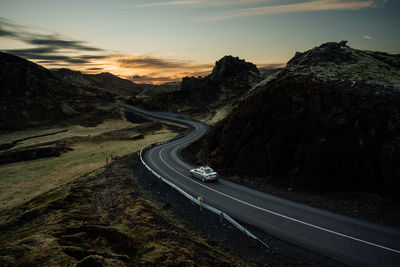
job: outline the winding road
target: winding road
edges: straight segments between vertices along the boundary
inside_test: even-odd
[[[181,138],[168,143],[153,147],[145,152],[143,156],[144,161],[157,173],[175,184],[194,197],[203,196],[206,203],[224,212],[238,220],[257,227],[269,234],[296,245],[332,258],[346,264],[360,266],[400,266],[400,231],[395,229],[318,209],[261,192],[221,179],[214,183],[205,183],[190,177],[189,169],[197,167],[178,158],[178,150],[182,147],[201,138],[208,132],[209,127],[205,124],[180,118],[177,114],[162,112],[153,112],[145,111],[129,105],[118,104],[122,107],[141,114],[163,120],[171,121],[191,127],[193,131],[189,134]]]

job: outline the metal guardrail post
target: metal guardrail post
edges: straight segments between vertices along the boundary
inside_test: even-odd
[[[221,211],[207,204],[203,203],[204,199],[200,195],[197,199],[192,196],[183,190],[179,187],[168,180],[162,177],[149,167],[144,161],[142,156],[144,150],[152,147],[167,142],[161,142],[153,144],[147,145],[140,150],[140,159],[143,165],[153,174],[161,181],[167,184],[176,190],[187,198],[194,204],[200,205],[200,212],[203,207],[212,212],[220,215],[220,220],[222,224],[222,218],[224,218],[228,221],[238,229],[243,232],[243,234],[248,236],[258,241],[263,245],[269,249],[269,246],[233,219],[228,215]]]

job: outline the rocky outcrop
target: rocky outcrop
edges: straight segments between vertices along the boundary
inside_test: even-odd
[[[266,183],[275,182],[320,190],[337,190],[400,191],[400,70],[399,63],[400,55],[391,55],[386,53],[356,50],[348,46],[345,41],[338,43],[327,43],[303,53],[296,53],[295,57],[289,61],[286,67],[273,78],[263,83],[241,101],[231,114],[212,129],[207,150],[202,151],[203,159],[208,158],[211,165],[226,174],[234,175],[264,177]]]
[[[101,89],[117,95],[126,96],[133,96],[143,91],[146,86],[134,83],[126,79],[123,79],[110,73],[106,72],[101,73],[97,74],[85,74],[79,71],[73,71],[69,69],[62,68],[60,69],[52,69],[51,72],[56,76],[67,81],[76,85],[81,86]]]
[[[252,63],[246,61],[237,57],[226,56],[216,62],[211,75],[207,77],[214,82],[222,87],[228,88],[234,92],[241,94],[248,90],[253,86],[260,82],[260,73],[256,66]]]
[[[198,99],[207,103],[212,103],[222,99],[239,97],[250,89],[255,85],[260,82],[261,78],[259,71],[255,65],[237,57],[229,56],[225,56],[215,63],[212,73],[208,76],[196,78],[194,77],[186,77],[182,79],[181,87],[181,91],[195,99]]]
[[[200,107],[205,108],[210,105],[222,101],[228,100],[233,101],[249,90],[261,80],[261,76],[256,66],[237,57],[226,56],[216,62],[211,74],[204,77],[184,77],[181,83],[180,90],[173,92],[169,92],[149,98],[132,98],[129,103],[149,109],[158,110],[166,110],[175,111],[183,108]]]
[[[93,88],[77,86],[55,77],[50,71],[30,61],[5,53],[0,52],[0,130],[14,130],[58,124],[80,123],[86,125],[95,125],[101,122],[106,118],[118,116],[118,114],[113,106],[108,104],[113,102],[113,94]]]
[[[286,66],[284,75],[295,75],[310,76],[317,81],[331,83],[350,82],[351,85],[364,84],[375,87],[377,90],[398,91],[400,87],[400,55],[393,55],[381,52],[365,51],[354,49],[346,45],[346,40],[338,43],[332,42],[326,43],[312,49],[303,53],[296,53],[295,57],[290,60]]]

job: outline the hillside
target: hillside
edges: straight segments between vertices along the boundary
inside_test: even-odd
[[[68,183],[47,192],[17,207],[0,212],[0,266],[162,266],[201,265],[231,266],[235,264],[244,265],[242,259],[223,248],[214,241],[187,227],[167,210],[167,207],[149,197],[149,193],[142,190],[126,166],[127,161],[126,156],[122,162],[114,163],[111,167],[98,169]]]
[[[297,53],[282,71],[260,83],[255,90],[241,101],[231,114],[212,129],[207,147],[200,156],[204,160],[208,159],[210,164],[225,174],[252,177],[265,177],[256,179],[265,183],[277,183],[284,184],[288,187],[306,188],[322,191],[400,191],[400,56],[379,52],[364,51],[351,48],[344,41],[339,43],[332,42],[321,45],[303,53]]]
[[[142,85],[136,84],[128,80],[119,77],[107,72],[96,74],[85,74],[79,71],[74,71],[64,68],[59,69],[52,69],[51,72],[56,76],[67,81],[76,85],[81,86],[96,88],[102,89],[111,93],[123,96],[131,96],[136,95],[142,91],[147,85]]]
[[[119,116],[117,111],[111,103],[113,102],[113,94],[94,88],[84,87],[74,85],[54,76],[51,72],[43,67],[22,58],[5,53],[0,52],[0,90],[2,96],[0,102],[0,130],[11,130],[22,129],[57,124],[64,124],[75,123],[89,125],[95,125],[107,118]]]
[[[172,92],[165,93],[151,97],[145,98],[131,98],[128,103],[152,110],[166,110],[173,111],[189,109],[195,109],[206,110],[212,105],[220,105],[228,102],[232,103],[253,86],[260,82],[261,78],[259,71],[255,65],[237,57],[226,56],[216,62],[211,74],[204,77],[184,77],[181,83],[180,90]]]
[[[144,85],[145,87],[143,91],[138,95],[136,96],[141,97],[153,97],[155,96],[173,92],[178,91],[180,90],[180,86],[181,86],[180,82],[168,82],[163,84],[157,85]]]

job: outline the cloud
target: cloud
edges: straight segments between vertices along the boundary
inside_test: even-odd
[[[368,40],[372,39],[372,36],[367,35],[363,36],[364,39],[368,39]]]
[[[10,31],[3,29],[4,28],[0,26],[0,37],[16,37],[15,34],[16,33],[14,33],[11,31]]]
[[[42,39],[40,35],[39,38],[26,38],[22,39],[29,44],[43,46],[51,48],[61,49],[65,49],[83,51],[104,51],[104,50],[96,47],[86,46],[84,41],[68,40],[59,39],[55,36],[47,36],[50,38],[46,39]]]
[[[40,47],[36,48],[18,49],[14,49],[4,50],[7,52],[12,54],[21,55],[19,56],[28,55],[36,55],[52,53],[56,51],[54,48],[44,47]]]
[[[85,64],[94,59],[108,57],[111,55],[78,55],[68,56],[69,53],[78,54],[84,52],[103,52],[106,50],[88,45],[86,42],[78,40],[71,40],[56,33],[50,33],[42,34],[44,33],[33,32],[33,29],[20,25],[14,23],[9,20],[0,17],[0,37],[4,38],[8,38],[20,41],[30,46],[34,46],[34,48],[18,49],[13,49],[3,50],[6,52],[32,60],[41,60],[41,62],[60,61],[77,64]]]
[[[177,68],[181,67],[185,63],[172,59],[170,60],[159,58],[148,56],[139,56],[135,57],[132,57],[122,58],[117,61],[119,62],[121,67],[138,68],[165,68],[163,69],[170,68]]]
[[[94,73],[97,71],[107,71],[123,77],[130,77],[133,72],[143,77],[135,77],[146,83],[161,83],[169,81],[176,81],[185,76],[185,72],[194,73],[198,73],[208,71],[213,68],[211,64],[195,64],[194,62],[177,59],[166,58],[156,55],[137,55],[117,54],[95,46],[93,46],[82,40],[75,40],[59,34],[41,29],[19,25],[9,20],[0,17],[0,38],[5,38],[19,41],[26,45],[24,48],[14,49],[16,48],[3,49],[3,51],[9,53],[31,60],[48,68],[57,68],[62,67],[89,73]]]
[[[97,67],[94,67],[90,68],[86,68],[86,70],[91,71],[102,71],[103,69],[104,68]]]
[[[153,2],[139,5],[139,7],[153,7],[174,6],[195,6],[193,5],[200,6],[217,6],[238,5],[244,5],[265,2],[271,2],[271,0],[177,0],[175,1]]]
[[[118,59],[120,66],[126,68],[147,68],[154,69],[152,68],[161,69],[197,69],[212,68],[212,64],[194,64],[189,61],[180,60],[176,59],[167,59],[158,57],[148,56],[131,56],[127,57]]]
[[[64,55],[57,53],[58,48],[48,47],[38,47],[40,48],[17,49],[7,49],[3,51],[5,52],[25,58],[33,60],[41,60],[40,63],[50,63],[53,61],[57,61],[57,62],[61,61],[69,63],[78,64],[85,64],[89,63],[94,59],[99,59],[111,57],[113,55],[82,55],[72,56]]]
[[[374,7],[376,7],[381,8],[385,6],[388,1],[389,0],[374,0]]]
[[[159,84],[169,82],[180,81],[180,78],[175,76],[176,77],[162,76],[144,75],[134,75],[130,77],[127,78],[130,80],[136,83],[157,83]]]
[[[271,14],[287,13],[300,12],[315,11],[338,10],[357,10],[367,8],[371,8],[382,7],[386,4],[387,0],[311,0],[309,1],[305,1],[298,3],[282,5],[266,5],[254,7],[238,9],[216,13],[215,14],[204,18],[198,19],[200,21],[209,21],[222,20],[242,17],[251,16]]]
[[[184,1],[186,0],[182,0],[180,1],[176,1],[158,2],[150,3],[139,5],[139,7],[147,7],[164,6],[172,6],[185,5],[189,5],[198,4],[202,2],[199,0],[190,0]]]

